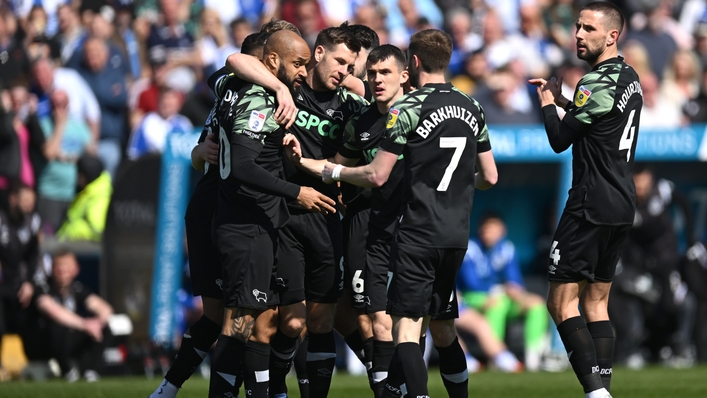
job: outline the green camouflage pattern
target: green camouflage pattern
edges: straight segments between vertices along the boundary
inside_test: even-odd
[[[586,74],[578,83],[570,106],[568,111],[574,115],[576,119],[585,124],[592,124],[612,110],[614,106],[617,84],[623,65],[622,63],[608,63]]]

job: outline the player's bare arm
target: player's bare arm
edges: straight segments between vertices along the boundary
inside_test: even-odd
[[[297,109],[290,92],[289,88],[283,83],[264,66],[261,61],[247,54],[235,53],[227,57],[226,67],[240,78],[246,81],[252,82],[275,92],[278,106],[274,116],[275,121],[289,129],[294,124],[297,113]]]
[[[365,96],[365,85],[366,83],[357,77],[353,75],[348,75],[342,82],[340,86],[341,87],[345,88],[349,91],[363,97]]]
[[[475,188],[482,190],[485,190],[490,188],[496,184],[498,179],[498,173],[492,151],[488,151],[477,154],[477,166],[478,172],[476,173],[475,184]]]
[[[380,148],[372,162],[368,165],[357,167],[346,167],[340,164],[327,163],[322,171],[322,180],[326,183],[331,183],[335,181],[342,181],[363,187],[381,187],[388,179],[392,170],[398,159],[398,155]]]
[[[214,141],[218,139],[215,133],[210,133],[204,141],[198,144],[192,149],[191,156],[193,168],[199,171],[204,171],[205,163],[209,163],[214,165],[218,165],[218,153],[219,145]]]

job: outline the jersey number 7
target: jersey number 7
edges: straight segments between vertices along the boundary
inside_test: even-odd
[[[627,162],[630,161],[631,151],[632,146],[635,136],[635,126],[633,126],[633,121],[636,110],[634,108],[629,114],[627,123],[623,131],[620,141],[619,146],[619,150],[628,150],[627,155]]]
[[[454,148],[455,151],[436,190],[439,191],[447,191],[453,174],[458,165],[467,141],[467,137],[441,137],[439,142],[440,148]]]

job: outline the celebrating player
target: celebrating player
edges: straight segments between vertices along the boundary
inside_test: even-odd
[[[583,8],[576,23],[577,56],[588,63],[593,69],[577,83],[573,102],[561,96],[561,80],[533,79],[543,111],[546,132],[553,150],[559,153],[573,145],[573,182],[564,211],[553,239],[548,266],[550,285],[547,308],[556,324],[574,370],[588,398],[609,398],[614,344],[614,336],[607,309],[610,289],[618,259],[635,214],[635,189],[632,177],[635,148],[643,99],[638,75],[618,54],[617,43],[624,24],[624,17],[616,6],[607,2],[593,2]],[[563,107],[567,112],[562,121],[558,118],[555,105]]]

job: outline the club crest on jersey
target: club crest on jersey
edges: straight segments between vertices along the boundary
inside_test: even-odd
[[[592,93],[592,92],[583,85],[579,87],[575,96],[575,101],[574,101],[576,106],[579,107],[583,106]]]
[[[249,129],[255,132],[259,132],[263,129],[265,122],[266,118],[266,114],[256,111],[252,111],[248,124]]]
[[[395,124],[397,122],[398,116],[400,112],[399,110],[395,108],[391,108],[389,113],[387,122],[386,127],[388,129],[392,128]]]
[[[371,135],[367,132],[364,132],[360,134],[360,137],[361,141],[365,141],[369,140],[370,136]]]
[[[335,109],[328,109],[326,112],[329,117],[331,117],[336,120],[337,119],[343,121],[344,119],[344,117],[343,112],[334,110]]]

